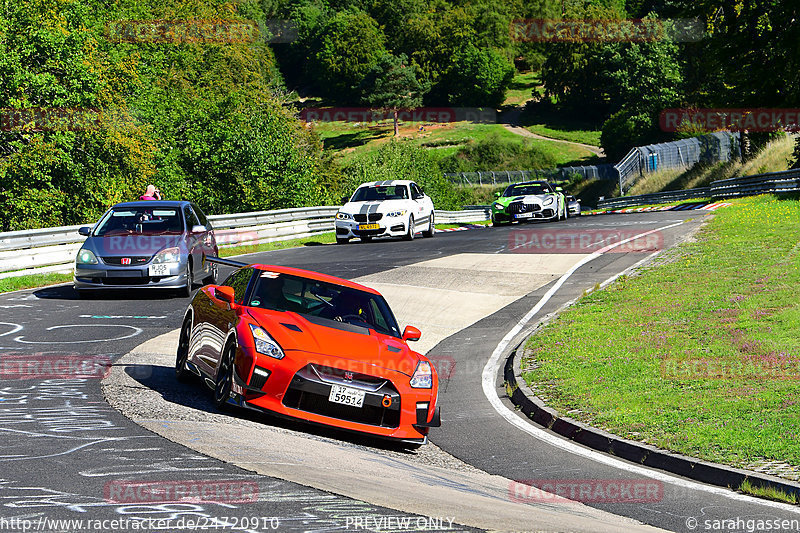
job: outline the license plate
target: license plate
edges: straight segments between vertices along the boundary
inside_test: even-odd
[[[177,264],[171,263],[163,263],[150,265],[149,264],[148,271],[149,276],[153,277],[162,276],[166,276],[170,275],[172,267]]]
[[[360,408],[362,407],[365,395],[365,391],[332,384],[329,396],[329,401],[340,404]]]
[[[380,224],[360,224],[358,227],[359,230],[376,230],[380,228]]]
[[[521,213],[515,215],[515,218],[519,219],[524,218],[531,218],[533,215],[533,213]]]

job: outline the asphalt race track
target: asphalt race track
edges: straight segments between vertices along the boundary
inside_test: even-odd
[[[585,254],[533,254],[521,244],[520,231],[572,230],[590,233],[616,229],[626,234],[657,230],[657,246],[671,246],[696,229],[706,214],[690,211],[584,217],[559,223],[441,233],[432,239],[310,246],[249,256],[245,260],[307,268],[362,282],[382,291],[404,326],[408,321],[421,328],[424,336],[416,348],[449,365],[441,381],[442,427],[431,431],[431,445],[413,453],[374,441],[246,413],[217,414],[203,389],[175,383],[166,361],[152,361],[136,366],[119,360],[149,340],[159,338],[151,352],[175,353],[168,334],[179,327],[187,301],[168,294],[114,293],[80,301],[69,284],[0,295],[0,413],[3,447],[0,453],[0,530],[17,531],[8,520],[29,520],[41,531],[44,519],[152,519],[144,529],[177,530],[180,518],[217,528],[254,531],[285,530],[327,531],[340,530],[469,530],[446,518],[455,516],[459,501],[437,512],[391,497],[391,479],[385,479],[383,491],[353,487],[351,457],[391,466],[410,464],[452,471],[453,476],[491,474],[510,488],[505,501],[538,509],[600,521],[597,530],[615,530],[592,508],[672,531],[704,531],[704,520],[800,519],[797,509],[685,480],[582,449],[577,452],[558,437],[521,419],[525,430],[503,417],[514,416],[498,375],[493,386],[500,402],[490,403],[481,383],[485,365],[503,338]],[[332,453],[325,466],[328,476],[313,476],[323,466],[309,463],[306,470],[269,463],[268,476],[256,474],[261,468],[218,451],[232,449],[231,443],[214,446],[214,432],[189,433],[207,420],[245,428],[257,436],[260,426],[287,434],[287,446],[304,439],[315,453]],[[657,500],[646,503],[590,503],[588,510],[571,503],[514,502],[510,480],[622,480],[656,482],[662,490]],[[90,365],[119,364],[112,372],[127,375],[132,382],[116,391],[131,395],[130,412],[118,405],[130,418],[164,422],[161,427],[136,424],[106,402],[99,382],[105,371],[79,379],[62,380],[56,371],[34,379],[17,379],[8,363],[33,354]],[[622,246],[583,265],[565,280],[530,320],[530,326],[587,290],[639,263],[653,252],[627,251]],[[245,488],[248,494],[193,502],[145,502],[112,497],[122,479],[204,485]],[[499,513],[471,523],[483,529],[507,530],[513,521]],[[533,522],[524,530],[553,529],[553,521]],[[617,531],[630,531],[634,523],[619,518]],[[158,404],[133,400],[157,396]],[[190,411],[194,414],[178,421],[176,415]],[[438,478],[430,483],[448,485],[448,479]],[[347,455],[336,465],[338,449]],[[80,525],[59,528],[78,532]],[[289,458],[294,448],[279,450]],[[495,407],[505,404],[505,415]]]

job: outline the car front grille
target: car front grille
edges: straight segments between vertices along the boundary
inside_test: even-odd
[[[103,256],[102,259],[105,264],[111,265],[115,265],[119,266],[123,265],[122,260],[124,259],[128,259],[131,261],[125,265],[139,265],[144,264],[148,262],[151,256]]]
[[[282,400],[283,406],[336,419],[380,427],[397,428],[400,422],[401,400],[399,393],[389,380],[356,372],[346,380],[344,371],[309,364],[295,374]],[[331,402],[328,398],[333,383],[340,384],[365,391],[364,403],[360,408]],[[383,405],[383,399],[391,397],[391,404],[388,408]]]
[[[513,202],[509,204],[507,209],[508,213],[513,214],[529,212],[535,212],[540,210],[540,206],[537,204],[528,204],[520,202]]]
[[[382,213],[373,213],[365,214],[362,213],[358,214],[353,215],[355,221],[360,223],[369,222],[375,222],[381,220],[383,215]]]

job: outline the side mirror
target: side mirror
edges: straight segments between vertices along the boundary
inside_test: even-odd
[[[556,187],[555,190],[557,192],[561,192],[564,190],[560,187]]]
[[[87,227],[82,227],[78,229],[78,233],[83,236],[87,236],[86,237],[90,236],[92,229],[92,227],[85,226]]]
[[[349,196],[346,195],[341,197],[340,202],[343,205],[349,202],[350,196]]]
[[[407,326],[403,333],[403,341],[417,341],[421,338],[421,334],[420,330],[415,327],[411,326]]]
[[[215,297],[229,304],[232,309],[235,304],[234,299],[235,295],[234,288],[227,286],[217,286],[213,288]]]
[[[581,201],[581,199],[579,198],[576,200],[579,204]]]
[[[208,231],[207,227],[203,225],[196,225],[191,228],[191,232],[194,233],[204,233]]]
[[[495,192],[494,195],[495,198],[500,198],[501,194],[501,192],[497,191],[499,192]]]

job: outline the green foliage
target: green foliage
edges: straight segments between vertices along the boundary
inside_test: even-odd
[[[366,182],[384,180],[412,180],[418,183],[432,199],[437,209],[454,210],[461,209],[462,194],[450,181],[443,177],[442,172],[435,160],[423,149],[405,142],[393,140],[389,143],[384,145],[373,154],[369,154],[350,163],[343,170],[347,178],[350,192],[360,184]]]
[[[505,99],[505,92],[514,77],[514,69],[506,57],[495,50],[490,48],[478,48],[473,45],[467,45],[456,53],[453,57],[452,63],[433,91],[438,96],[452,105],[471,107],[499,107]]]
[[[417,79],[416,69],[412,66],[407,64],[407,57],[403,54],[397,57],[387,53],[375,64],[362,81],[359,87],[362,93],[362,102],[375,108],[394,111],[394,134],[398,135],[398,128],[397,109],[412,109],[422,106],[422,96],[430,87],[426,84],[421,84]]]
[[[624,157],[632,147],[650,143],[659,133],[653,126],[653,117],[646,113],[637,113],[623,110],[614,114],[604,123],[601,135],[601,143],[608,159],[617,161]]]
[[[358,10],[349,10],[335,14],[323,27],[318,49],[314,57],[319,86],[324,95],[335,98],[338,102],[352,103],[357,101],[353,88],[358,85],[372,68],[386,52],[384,44],[385,38],[376,21],[365,12]]]

